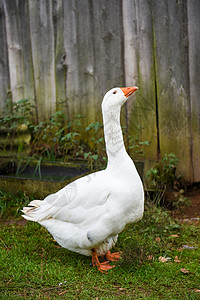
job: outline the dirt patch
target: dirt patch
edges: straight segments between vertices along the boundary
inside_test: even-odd
[[[21,217],[18,218],[14,217],[8,217],[10,218],[3,219],[2,218],[1,223],[6,226],[7,225],[15,225],[23,227],[27,222],[28,221]]]
[[[187,199],[188,205],[180,209],[179,209],[172,211],[172,217],[175,218],[183,220],[189,220],[193,222],[199,222],[200,224],[200,184],[192,186],[186,191],[185,196]]]

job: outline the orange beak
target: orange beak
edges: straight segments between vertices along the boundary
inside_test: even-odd
[[[131,95],[137,90],[138,90],[138,87],[134,86],[135,87],[129,87],[121,88],[121,89],[126,97],[127,98]]]

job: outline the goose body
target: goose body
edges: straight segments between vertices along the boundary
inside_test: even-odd
[[[112,267],[108,262],[100,263],[97,257],[105,255],[108,260],[115,260],[119,258],[119,254],[111,254],[110,249],[115,245],[118,235],[124,228],[126,224],[136,222],[142,218],[144,207],[144,192],[141,180],[133,162],[125,150],[120,123],[120,110],[122,105],[132,93],[138,89],[135,86],[130,88],[115,88],[106,93],[103,100],[102,105],[104,132],[108,162],[106,169],[98,172],[93,173],[78,179],[69,184],[54,194],[49,195],[43,200],[33,200],[28,207],[23,208],[24,217],[25,219],[37,222],[46,228],[61,246],[75,252],[92,257],[93,265],[98,267],[100,271],[106,271]]]

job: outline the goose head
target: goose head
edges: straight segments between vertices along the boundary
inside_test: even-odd
[[[121,88],[117,87],[110,90],[106,93],[103,99],[102,105],[102,109],[104,110],[108,110],[113,108],[118,107],[120,108],[127,100],[127,99],[139,88],[135,86],[133,87],[127,87]]]

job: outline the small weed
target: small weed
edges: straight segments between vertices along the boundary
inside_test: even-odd
[[[143,159],[145,150],[149,145],[151,143],[148,141],[141,141],[140,137],[141,131],[141,127],[139,126],[137,126],[137,132],[134,136],[130,135],[126,138],[127,131],[126,126],[122,126],[122,128],[123,134],[125,138],[125,142],[126,148],[130,156],[134,159]]]
[[[3,135],[6,135],[3,145],[1,145],[2,150],[7,150],[12,151],[13,148],[15,143],[17,144],[17,149],[20,153],[21,152],[23,151],[24,145],[22,141],[20,139],[16,140],[20,135],[22,131],[27,131],[30,124],[31,124],[32,114],[32,110],[34,106],[31,104],[29,100],[25,99],[20,100],[17,102],[13,102],[10,98],[6,103],[2,118],[0,118],[0,125],[1,131]]]
[[[91,137],[89,141],[89,143],[91,146],[91,151],[90,151],[87,153],[85,153],[85,158],[87,158],[89,163],[90,168],[93,169],[94,165],[97,168],[104,168],[106,167],[107,159],[105,144],[104,138],[103,135],[103,127],[99,122],[95,122],[88,125],[85,130],[88,132],[90,132]]]
[[[161,162],[156,164],[155,167],[151,168],[147,173],[147,176],[149,180],[150,184],[151,187],[156,189],[158,185],[162,186],[163,185],[173,185],[176,179],[176,168],[178,164],[179,160],[176,156],[176,155],[172,153],[168,154],[166,153],[162,159]]]
[[[0,216],[4,218],[5,218],[9,215],[10,216],[14,216],[16,217],[21,215],[21,213],[20,211],[23,206],[28,204],[29,203],[31,198],[29,198],[26,194],[22,194],[20,193],[16,196],[10,193],[6,192],[0,191]]]
[[[188,204],[188,200],[185,196],[184,198],[184,190],[181,189],[178,191],[180,185],[179,180],[181,179],[176,177],[176,170],[179,160],[173,153],[168,154],[166,153],[159,164],[158,162],[154,167],[147,171],[147,174],[146,174],[148,190],[153,191],[153,201],[158,205],[165,203],[166,190],[175,188],[176,192],[176,197],[171,197],[170,204],[168,202],[168,206],[172,208],[179,208]],[[152,199],[151,194],[149,191],[149,199]]]
[[[11,130],[15,130],[16,131],[19,126],[20,125],[24,124],[29,125],[32,115],[32,110],[34,106],[31,104],[29,100],[25,99],[20,100],[17,102],[13,102],[10,98],[6,103],[2,118],[0,118],[0,126],[3,126]]]

